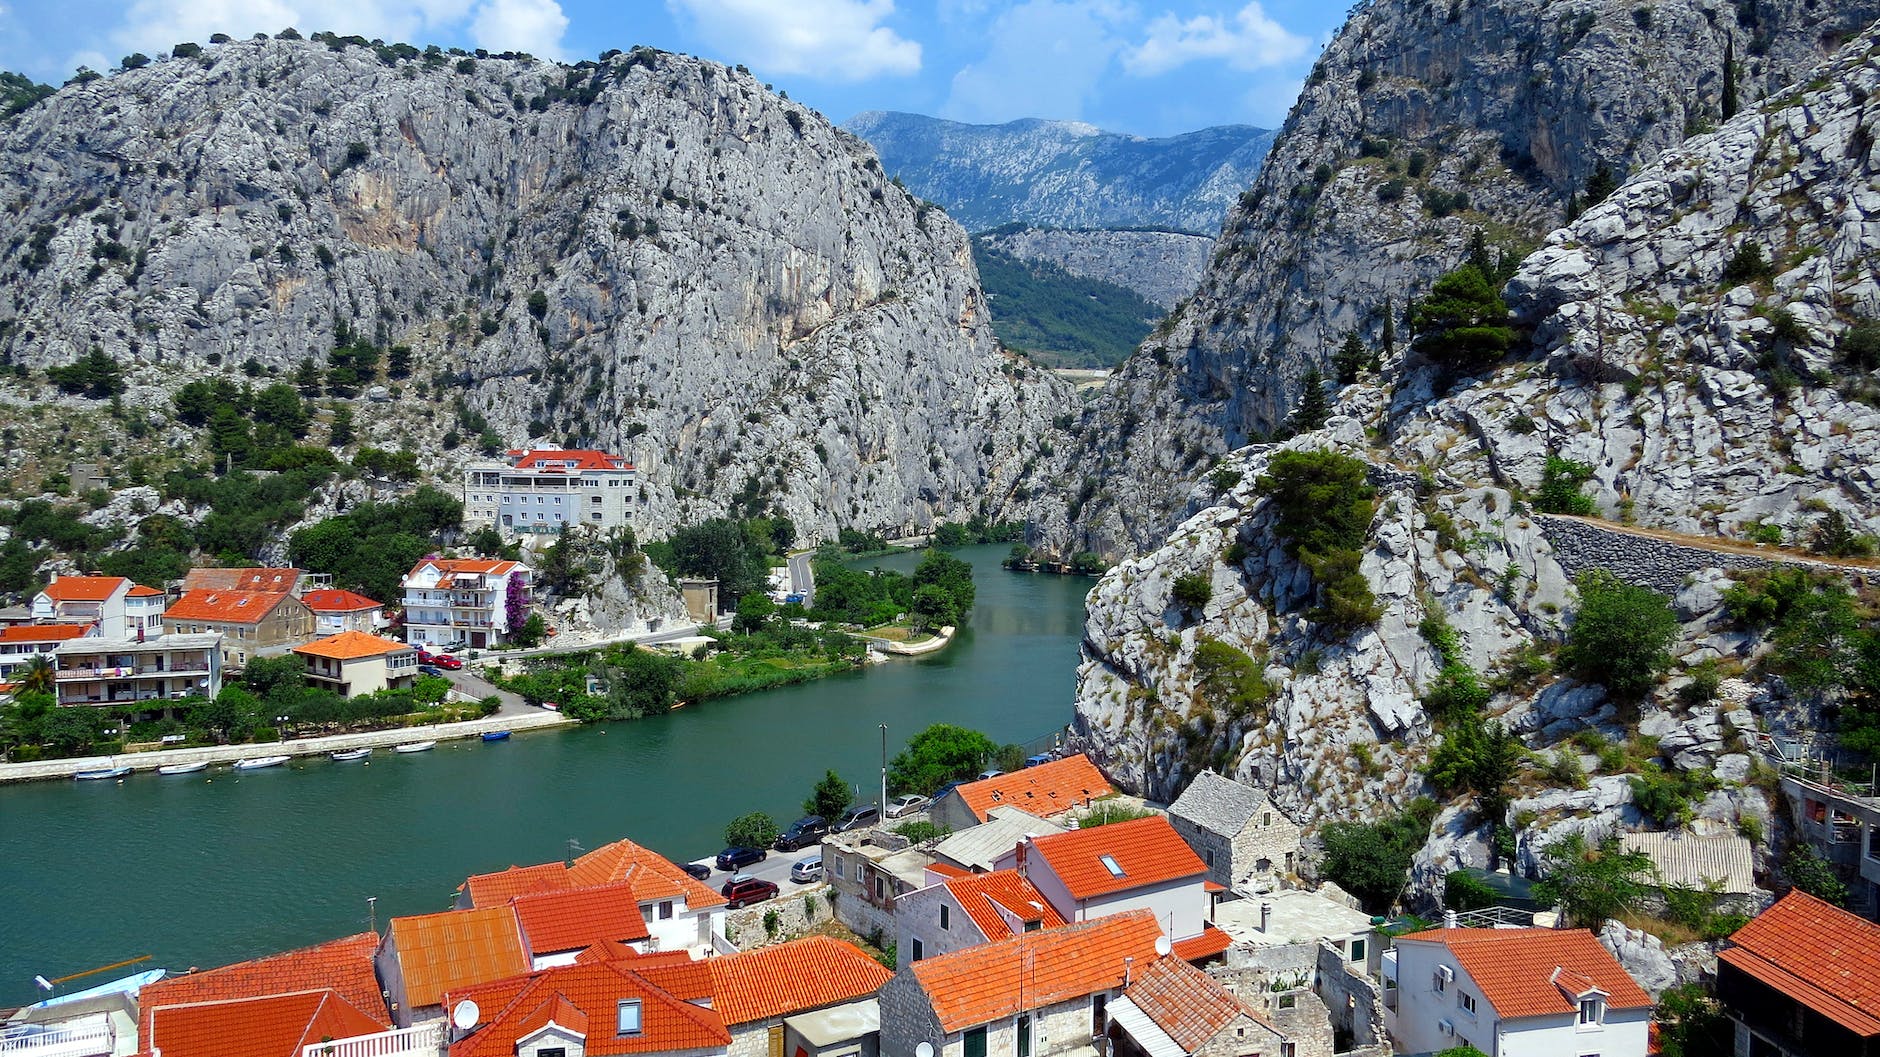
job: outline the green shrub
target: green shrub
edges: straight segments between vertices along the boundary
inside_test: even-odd
[[[1508,324],[1509,312],[1499,293],[1475,265],[1468,263],[1436,279],[1429,294],[1417,302],[1412,318],[1416,334],[1412,349],[1431,361],[1464,373],[1482,370],[1501,360],[1515,341],[1515,332]]]
[[[1485,909],[1496,905],[1500,897],[1496,891],[1471,873],[1463,870],[1456,870],[1448,873],[1445,878],[1443,898],[1443,905],[1446,910],[1467,911]]]
[[[1308,616],[1335,629],[1349,630],[1374,622],[1381,613],[1369,584],[1359,569],[1362,548],[1376,510],[1375,491],[1368,483],[1363,462],[1332,452],[1283,451],[1275,455],[1256,484],[1277,512],[1275,528],[1288,552],[1308,568],[1318,589],[1320,604]]]
[[[1725,265],[1722,274],[1722,279],[1728,287],[1754,281],[1765,281],[1773,278],[1776,273],[1762,246],[1753,240],[1747,240],[1739,245]]]
[[[1198,610],[1206,606],[1212,596],[1212,578],[1204,573],[1191,573],[1176,577],[1172,585],[1171,598],[1175,604],[1187,609]]]
[[[1195,648],[1194,663],[1198,684],[1217,706],[1223,706],[1232,717],[1239,718],[1252,714],[1269,701],[1272,695],[1272,687],[1267,683],[1264,672],[1264,657],[1258,659],[1231,645],[1214,638],[1204,636]]]
[[[1591,498],[1581,493],[1581,486],[1593,476],[1593,468],[1585,463],[1550,455],[1546,459],[1540,486],[1534,498],[1534,507],[1541,512],[1590,516],[1597,513],[1596,505]]]
[[[1563,663],[1582,678],[1602,684],[1617,697],[1628,700],[1640,700],[1670,663],[1670,649],[1680,626],[1667,598],[1648,588],[1627,584],[1603,569],[1583,573],[1576,581],[1580,596],[1580,604],[1561,655]]]

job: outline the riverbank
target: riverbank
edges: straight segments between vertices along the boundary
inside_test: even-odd
[[[857,632],[854,636],[868,642],[875,651],[898,656],[918,656],[934,653],[946,647],[954,637],[957,629],[952,626],[946,626],[939,629],[936,634],[917,643],[911,643]]]
[[[240,760],[274,755],[311,756],[358,748],[380,748],[431,740],[454,740],[481,736],[484,732],[541,730],[572,725],[574,721],[556,712],[543,711],[519,716],[497,716],[474,720],[274,742],[162,750],[17,763],[0,764],[0,783],[72,778],[77,772],[119,766],[130,766],[134,772],[149,772],[163,766],[198,763],[229,764]]]

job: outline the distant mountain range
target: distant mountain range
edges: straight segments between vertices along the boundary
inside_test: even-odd
[[[1040,226],[1080,228],[1166,227],[1213,237],[1240,193],[1251,185],[1273,140],[1274,131],[1243,125],[1216,126],[1165,138],[1145,138],[1105,131],[1084,123],[1028,119],[997,125],[973,125],[908,113],[871,111],[856,115],[841,126],[873,144],[887,170],[919,197],[938,203],[971,232],[1017,222]]]

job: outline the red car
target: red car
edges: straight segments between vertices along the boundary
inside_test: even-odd
[[[416,654],[417,660],[419,664],[434,664],[438,657],[438,655],[432,653],[423,647],[418,647]]]
[[[464,667],[462,659],[446,654],[439,654],[432,657],[430,663],[441,669],[452,671],[460,670]]]
[[[729,909],[737,909],[751,904],[765,901],[777,896],[780,890],[778,885],[773,882],[746,876],[737,876],[725,884],[720,892],[729,900]]]

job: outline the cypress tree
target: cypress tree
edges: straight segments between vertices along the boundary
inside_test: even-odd
[[[1722,119],[1726,121],[1735,116],[1738,111],[1737,89],[1733,38],[1726,38],[1726,50],[1724,60],[1721,111]]]
[[[1395,354],[1395,336],[1394,309],[1391,299],[1387,298],[1383,310],[1383,326],[1380,340],[1384,354],[1389,355]]]
[[[1324,391],[1322,374],[1314,367],[1308,369],[1302,380],[1302,391],[1298,402],[1287,424],[1291,431],[1297,433],[1307,432],[1319,428],[1330,417],[1330,407]]]
[[[1337,383],[1342,386],[1354,383],[1367,362],[1368,354],[1355,330],[1347,334],[1341,347],[1334,357],[1333,361]]]

